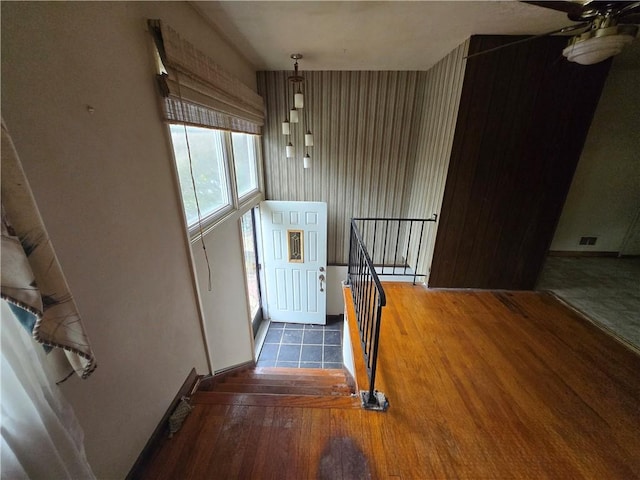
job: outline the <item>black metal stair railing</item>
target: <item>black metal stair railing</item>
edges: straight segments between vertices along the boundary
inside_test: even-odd
[[[426,273],[419,272],[423,241],[427,232],[425,228],[426,224],[437,221],[437,214],[433,214],[432,218],[428,219],[408,218],[355,218],[351,221],[355,223],[376,269],[377,276],[395,276],[412,277],[415,285],[417,278],[426,277]]]
[[[382,309],[386,304],[385,294],[372,262],[366,250],[356,223],[352,219],[349,256],[348,278],[355,309],[357,323],[369,380],[369,391],[361,391],[362,404],[365,409],[386,410],[389,406],[384,394],[375,390],[375,382],[380,324]]]
[[[347,282],[350,286],[363,353],[369,381],[369,390],[360,392],[363,408],[375,410],[386,410],[389,404],[385,394],[376,390],[375,385],[382,310],[386,303],[386,296],[378,275],[405,276],[412,276],[414,285],[416,278],[426,276],[417,272],[426,222],[436,222],[437,217],[435,214],[432,219],[407,219],[353,218],[351,224]],[[360,227],[365,231],[365,237],[373,244],[372,255],[368,253]],[[374,259],[378,261],[378,272],[374,263]],[[382,250],[376,249],[382,242]]]

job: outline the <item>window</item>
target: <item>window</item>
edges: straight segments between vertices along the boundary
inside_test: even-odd
[[[185,127],[180,125],[170,125],[171,133],[185,212],[189,227],[196,224],[198,220],[198,214],[193,186],[194,180],[202,219],[207,220],[231,205],[230,188],[223,149],[223,131],[190,126],[186,127],[191,155],[192,169],[189,164],[189,157],[185,135]],[[193,181],[191,176],[193,170]]]
[[[261,298],[258,269],[257,244],[257,239],[255,231],[255,217],[256,207],[245,213],[240,220],[242,236],[242,242],[244,253],[244,262],[247,292],[249,300],[250,312],[254,336],[257,334],[260,323],[262,321]]]
[[[257,136],[244,133],[237,133],[233,132],[232,137],[233,153],[235,169],[238,197],[242,198],[253,192],[258,190],[258,174],[256,153]]]
[[[231,133],[227,131],[210,128],[191,126],[186,127],[189,149],[185,135],[185,126],[178,124],[170,124],[170,130],[186,219],[190,231],[194,233],[198,226],[198,204],[203,226],[206,227],[223,216],[252,194],[259,192],[259,177],[258,164],[260,144],[258,136],[244,133]],[[230,174],[231,170],[235,171],[236,188],[234,192]],[[196,191],[194,195],[194,182]]]

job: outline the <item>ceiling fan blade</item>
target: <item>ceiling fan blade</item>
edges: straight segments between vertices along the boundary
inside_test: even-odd
[[[627,17],[631,15],[637,15],[640,11],[640,1],[635,1],[637,2],[632,2],[621,8],[617,11],[616,16],[620,19],[623,17]]]
[[[556,34],[573,32],[579,30],[584,29],[590,26],[590,22],[585,22],[580,24],[568,26],[553,31],[531,36],[512,42],[496,47],[471,54],[463,58],[467,59],[486,54],[509,47],[519,44],[527,42],[540,38]]]
[[[638,23],[637,18],[634,20],[626,19],[622,20],[622,18],[630,15],[634,15],[640,8],[640,1],[616,0],[554,0],[550,1],[540,0],[520,0],[525,3],[567,13],[568,18],[573,21],[585,21],[590,20],[601,14],[611,13],[618,19],[619,23]]]

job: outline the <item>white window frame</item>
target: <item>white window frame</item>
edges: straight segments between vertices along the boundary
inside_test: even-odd
[[[255,204],[264,199],[264,181],[262,155],[262,143],[260,135],[253,135],[256,161],[257,188],[240,197],[238,195],[231,131],[196,125],[194,127],[220,131],[223,135],[222,147],[225,181],[229,198],[229,203],[190,225],[188,221],[176,158],[172,135],[170,129],[170,125],[184,125],[179,122],[167,122],[167,132],[170,142],[177,188],[184,220],[189,237],[192,242],[199,239],[201,234],[205,236],[218,225],[238,213],[243,213],[247,206]]]
[[[262,159],[261,136],[257,135],[240,132],[236,132],[253,137],[253,146],[255,162],[256,187],[241,196],[237,195],[238,203],[240,207],[245,206],[248,202],[253,200],[255,197],[263,192],[263,182]],[[233,147],[231,143],[231,155],[233,156],[234,180],[236,180],[237,174],[235,158],[233,154]],[[232,136],[230,135],[230,138],[232,142]],[[236,193],[237,191],[237,184],[236,186]]]

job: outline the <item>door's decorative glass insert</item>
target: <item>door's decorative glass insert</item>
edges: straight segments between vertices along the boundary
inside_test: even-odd
[[[288,243],[288,257],[290,263],[303,263],[303,230],[287,230]]]

